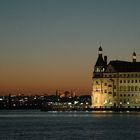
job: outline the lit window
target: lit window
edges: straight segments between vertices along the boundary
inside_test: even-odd
[[[102,68],[102,72],[104,72],[104,70],[106,69]]]

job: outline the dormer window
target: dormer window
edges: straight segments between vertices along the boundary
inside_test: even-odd
[[[102,72],[104,72],[104,70],[106,69],[102,68]]]
[[[100,72],[100,69],[98,68],[96,68],[96,72]]]

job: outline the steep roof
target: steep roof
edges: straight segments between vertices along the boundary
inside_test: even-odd
[[[104,61],[102,55],[99,55],[99,56],[96,62],[95,66],[104,66]]]
[[[121,61],[115,60],[117,61],[109,61],[111,62],[107,65],[112,65],[110,66],[114,67],[114,69],[118,72],[140,72],[140,62],[135,62]]]

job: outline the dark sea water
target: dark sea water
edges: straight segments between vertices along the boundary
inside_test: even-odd
[[[43,112],[32,110],[28,111],[0,111],[0,140],[140,140],[140,113],[111,113],[95,112],[97,113],[89,112]]]

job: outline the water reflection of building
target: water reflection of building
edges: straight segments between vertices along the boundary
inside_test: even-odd
[[[107,65],[107,56],[104,56],[104,59],[102,53],[102,49],[100,46],[99,51],[98,58],[94,68],[93,77],[93,81],[92,100],[92,107],[95,108],[109,108],[113,107],[126,108],[140,108],[140,62],[136,62],[136,54],[134,51],[132,58],[132,62],[115,60],[116,61],[110,61]]]

